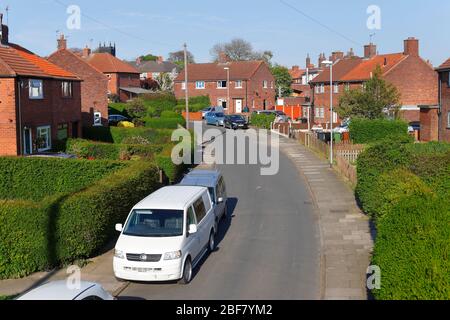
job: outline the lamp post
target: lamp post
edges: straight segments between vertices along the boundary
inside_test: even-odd
[[[190,121],[189,102],[188,83],[188,68],[187,49],[187,45],[185,42],[184,47],[184,56],[185,76],[185,95],[186,115],[186,129],[189,130],[190,126],[189,121]]]
[[[330,68],[330,138],[331,136],[330,143],[330,166],[333,167],[334,162],[333,141],[334,143],[333,130],[334,115],[333,104],[333,62],[331,61],[324,61],[323,64],[328,65]]]
[[[230,68],[228,67],[226,67],[223,69],[227,71],[227,113],[229,116],[230,112],[229,111],[231,107],[230,100]]]

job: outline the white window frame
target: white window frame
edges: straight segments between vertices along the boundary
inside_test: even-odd
[[[337,83],[333,85],[333,92],[335,93],[339,93],[339,83],[338,85]]]
[[[206,84],[205,81],[196,81],[196,89],[199,90],[204,90],[206,88]]]
[[[321,94],[325,93],[325,84],[321,84],[320,87],[320,92]]]
[[[39,138],[40,136],[40,131],[43,130],[47,130],[47,134],[46,147],[44,148],[38,148],[38,152],[42,152],[46,151],[51,150],[52,146],[51,127],[52,126],[49,125],[45,126],[41,126],[37,127],[36,131],[37,133],[36,137]]]
[[[263,82],[263,88],[266,89],[268,88],[268,82],[269,81],[265,80]]]
[[[39,79],[30,79],[29,82],[29,99],[34,100],[44,99],[43,84],[43,80]],[[38,89],[38,95],[36,96],[33,95],[33,89],[37,89],[36,88]],[[34,87],[33,85],[37,83],[40,83],[40,87]]]
[[[73,82],[69,81],[62,81],[61,84],[62,97],[65,98],[73,98]],[[69,85],[68,86],[69,95],[65,95],[65,85]]]
[[[242,80],[239,80],[235,81],[235,88],[238,89],[242,89],[243,87],[243,82]]]
[[[320,93],[320,89],[318,85],[316,85],[315,88],[315,93],[318,94]]]
[[[350,83],[346,83],[345,86],[345,91],[350,91]]]
[[[447,128],[450,129],[450,111],[448,112],[447,113]]]
[[[228,88],[228,84],[227,80],[220,80],[218,81],[217,82],[217,89],[226,89]],[[222,85],[225,83],[225,86]]]
[[[186,83],[184,80],[181,84],[181,90],[186,90]]]

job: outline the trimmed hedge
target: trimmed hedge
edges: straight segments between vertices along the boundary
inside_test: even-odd
[[[168,129],[162,130],[158,130],[147,128],[129,128],[107,127],[84,127],[83,130],[83,137],[88,140],[110,143],[120,144],[126,139],[136,137],[140,137],[145,139],[151,144],[163,144],[170,143],[171,141],[172,130]]]
[[[145,126],[148,128],[157,129],[177,129],[179,125],[185,127],[186,123],[185,119],[181,117],[176,117],[178,118],[144,118],[143,121],[145,122]]]
[[[30,158],[0,158],[0,199],[18,199],[38,201],[51,195],[75,192],[82,189],[92,183],[101,179],[115,170],[121,169],[127,165],[117,162],[104,161],[94,162],[82,160],[56,159]]]
[[[165,146],[161,145],[155,145],[143,144],[139,145],[119,144],[110,144],[78,139],[69,139],[67,145],[66,153],[73,154],[80,158],[89,159],[116,160],[129,160],[133,159],[135,160],[144,158],[145,160],[154,159],[155,155],[161,152]]]
[[[374,253],[373,264],[381,267],[381,289],[373,291],[375,298],[382,300],[435,300],[439,299],[450,300],[450,288],[449,284],[450,274],[450,202],[448,198],[426,197],[411,196],[398,203],[385,218],[383,222],[378,228],[378,233]]]
[[[161,118],[183,118],[181,114],[174,111],[163,111],[161,114]]]
[[[4,201],[0,206],[0,265],[0,279],[15,277],[22,277],[34,272],[45,270],[58,265],[72,262],[77,259],[88,258],[95,254],[104,247],[114,234],[114,224],[124,222],[132,207],[139,201],[160,187],[159,180],[159,171],[153,164],[145,162],[133,162],[133,164],[115,172],[80,192],[47,198],[39,203],[26,201]]]
[[[349,128],[351,139],[355,144],[364,144],[376,142],[388,138],[409,138],[408,129],[408,124],[403,121],[396,121],[381,119],[377,120],[361,119],[356,118],[351,121]]]
[[[256,127],[265,129],[269,130],[271,127],[271,122],[272,124],[275,120],[276,116],[274,115],[267,115],[263,114],[257,115],[259,114],[253,114],[251,117],[251,125],[255,126]]]

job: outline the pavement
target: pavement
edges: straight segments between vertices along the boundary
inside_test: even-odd
[[[282,137],[280,141],[280,148],[293,162],[307,183],[314,198],[315,205],[320,218],[323,278],[323,298],[329,300],[365,300],[370,298],[366,288],[367,277],[366,272],[370,264],[374,240],[373,241],[374,230],[368,217],[361,212],[355,200],[354,192],[338,173],[330,167],[329,163],[295,141]]]

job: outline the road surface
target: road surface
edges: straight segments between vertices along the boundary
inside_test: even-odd
[[[320,299],[320,247],[319,228],[311,197],[304,181],[288,158],[280,153],[280,172],[274,176],[260,176],[260,165],[227,165],[219,166],[224,174],[230,199],[229,206],[233,214],[232,220],[221,223],[217,241],[217,251],[204,258],[196,270],[192,283],[186,286],[170,283],[154,284],[132,283],[121,293],[120,298],[127,299],[142,298],[152,300],[239,300],[243,299],[268,300],[290,299]]]

